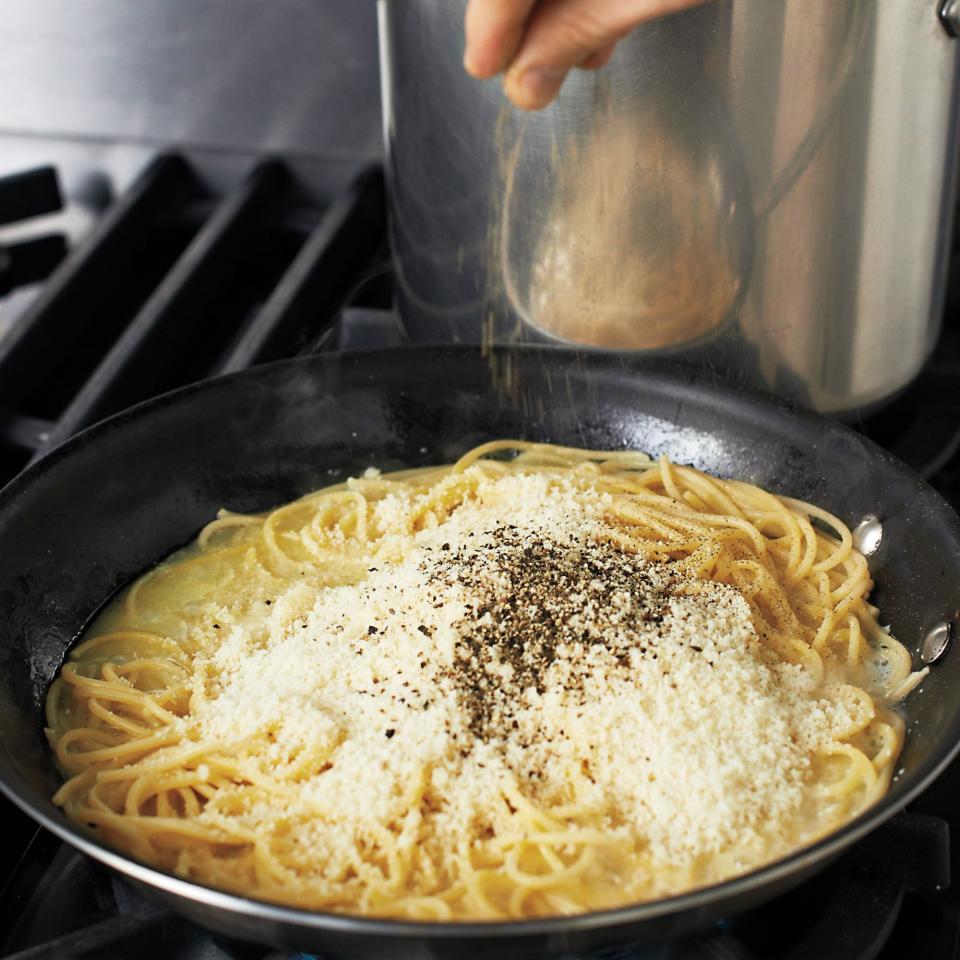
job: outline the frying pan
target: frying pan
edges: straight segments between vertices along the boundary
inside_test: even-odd
[[[872,562],[882,614],[919,662],[919,644],[933,625],[956,618],[960,601],[960,521],[938,494],[893,458],[842,425],[757,393],[720,385],[710,374],[658,363],[540,347],[494,356],[501,373],[509,363],[511,391],[496,390],[490,359],[471,347],[416,347],[288,360],[184,389],[129,410],[81,434],[20,475],[0,493],[0,785],[7,796],[56,834],[201,924],[240,938],[288,948],[359,957],[526,956],[590,950],[692,931],[758,903],[794,885],[888,818],[926,787],[956,753],[960,736],[960,659],[949,651],[907,703],[908,733],[899,774],[885,799],[832,836],[773,865],[719,885],[648,904],[573,917],[490,924],[432,924],[357,918],[284,908],[205,888],[145,866],[109,849],[68,822],[49,800],[59,781],[42,734],[44,693],[79,629],[117,588],[195,535],[221,505],[240,511],[261,510],[374,464],[384,469],[451,461],[471,446],[495,437],[514,437],[609,449],[636,448],[822,504],[852,526],[869,513],[881,518],[884,536]]]

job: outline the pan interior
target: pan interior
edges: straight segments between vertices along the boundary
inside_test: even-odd
[[[721,386],[708,375],[644,360],[625,361],[557,349],[529,348],[494,358],[500,374],[492,375],[490,358],[473,349],[448,347],[395,350],[289,360],[177,392],[118,416],[74,439],[11,483],[0,495],[0,602],[6,614],[0,633],[0,781],[21,805],[74,832],[48,800],[59,781],[42,734],[42,700],[68,646],[107,596],[195,534],[221,505],[237,511],[261,510],[374,465],[384,470],[449,461],[486,439],[509,437],[615,450],[633,448],[820,504],[853,527],[868,514],[880,518],[884,535],[871,563],[882,618],[919,661],[920,645],[931,626],[955,619],[960,601],[960,522],[940,496],[888,455],[841,425],[758,394]],[[947,655],[907,703],[908,731],[899,774],[882,806],[899,808],[945,760],[960,736],[960,666],[956,652]],[[510,367],[509,391],[498,390],[506,363]]]

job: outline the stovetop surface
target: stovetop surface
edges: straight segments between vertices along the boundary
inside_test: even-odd
[[[69,206],[62,222],[44,220],[42,229],[19,228],[12,242],[0,230],[0,485],[65,437],[118,409],[174,386],[275,358],[322,350],[403,343],[403,325],[392,309],[382,181],[378,170],[362,170],[344,194],[321,201],[303,198],[282,161],[264,162],[228,193],[213,195],[182,157],[159,157],[126,193],[109,204],[89,203],[80,217],[87,234],[77,239],[77,212]],[[687,940],[605,953],[610,960],[722,958],[733,960],[812,957],[951,960],[960,956],[960,888],[949,884],[960,869],[958,854],[960,777],[958,761],[905,813],[898,815],[812,879],[784,897]],[[145,899],[106,870],[63,844],[3,800],[6,841],[0,851],[0,956],[14,958],[137,958],[141,960],[264,960],[285,955],[216,937]],[[942,335],[929,364],[913,384],[882,411],[852,425],[905,461],[960,509],[960,261],[954,264]],[[49,177],[33,181],[40,203],[50,204]],[[4,193],[0,182],[0,224]]]

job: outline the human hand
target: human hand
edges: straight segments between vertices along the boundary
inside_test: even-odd
[[[469,0],[465,21],[466,37],[465,67],[472,76],[485,79],[503,72],[506,93],[517,106],[526,109],[539,109],[548,105],[556,96],[569,70],[573,68],[596,69],[608,63],[617,41],[643,22],[699,4],[705,0]]]

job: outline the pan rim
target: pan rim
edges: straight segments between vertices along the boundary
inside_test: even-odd
[[[928,788],[960,752],[960,736],[939,758],[918,767],[915,778],[895,799],[889,794],[849,823],[812,844],[754,870],[722,882],[660,899],[575,915],[500,921],[411,921],[294,908],[223,891],[147,865],[100,843],[58,814],[49,800],[42,810],[4,778],[0,780],[0,792],[42,826],[89,857],[146,886],[227,913],[239,913],[250,919],[299,927],[305,930],[386,938],[442,940],[528,938],[624,926],[711,905],[714,901],[730,899],[792,876],[833,857],[887,821]],[[437,359],[476,358],[481,354],[476,346],[441,344],[396,346],[287,358],[184,386],[134,405],[79,432],[27,467],[0,490],[0,513],[15,502],[34,477],[87,443],[149,413],[184,401],[193,395],[243,379],[263,377],[264,371],[316,367],[336,372],[348,364],[370,362],[379,357],[405,353],[438,354]],[[775,412],[814,427],[828,420],[832,428],[854,438],[880,460],[903,471],[934,496],[960,537],[960,517],[943,497],[893,455],[841,423],[760,390],[731,385],[712,373],[657,359],[608,356],[551,344],[533,344],[509,348],[510,352],[526,355],[549,354],[571,360],[586,356],[590,365],[648,374],[682,388],[709,386],[729,397],[756,401],[758,420]]]

